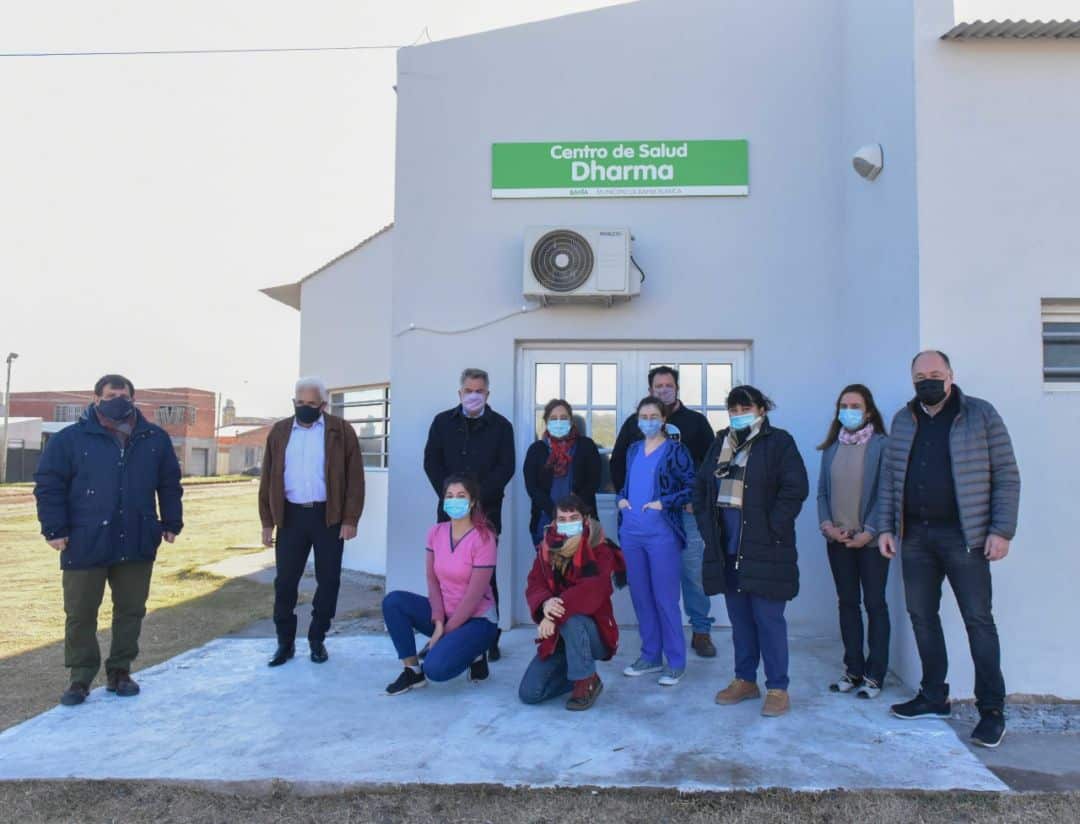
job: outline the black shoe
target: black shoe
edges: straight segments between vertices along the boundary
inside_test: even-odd
[[[89,688],[87,684],[80,682],[72,682],[60,699],[60,704],[66,706],[75,706],[84,702],[88,696],[89,692]]]
[[[328,653],[323,641],[309,641],[310,649],[310,658],[313,663],[325,663],[328,659]]]
[[[930,701],[921,691],[912,700],[899,704],[891,705],[891,715],[906,720],[910,720],[922,718],[938,718],[947,719],[951,717],[951,705],[948,700],[939,703]]]
[[[293,658],[295,654],[295,644],[291,642],[289,643],[279,643],[276,651],[273,657],[268,661],[268,666],[273,667],[281,666],[289,660]]]
[[[501,630],[498,630],[495,640],[492,643],[487,652],[487,659],[491,662],[495,662],[501,659],[501,652],[499,648],[499,640],[501,636]]]
[[[1002,741],[1006,732],[1005,718],[1001,710],[993,709],[980,712],[981,718],[971,734],[973,742],[981,746],[989,748],[996,748]]]
[[[107,672],[107,691],[114,693],[119,696],[124,697],[131,697],[139,694],[140,690],[139,686],[130,676],[129,670],[114,670]]]
[[[472,662],[469,667],[469,680],[475,682],[486,680],[489,676],[490,672],[488,664],[487,655],[482,655]]]
[[[409,667],[405,667],[401,675],[392,683],[386,687],[386,693],[392,696],[402,694],[412,689],[421,688],[426,686],[427,681],[423,671],[417,672]]]

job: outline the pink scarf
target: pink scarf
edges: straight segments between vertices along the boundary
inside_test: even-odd
[[[842,427],[839,433],[839,440],[841,444],[862,446],[869,442],[875,432],[872,423],[867,425],[853,433]]]

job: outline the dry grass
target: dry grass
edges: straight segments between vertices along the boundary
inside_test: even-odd
[[[259,534],[255,484],[238,484],[185,489],[185,530],[174,545],[163,544],[158,556],[136,668],[145,668],[271,614],[272,599],[269,587],[244,580],[228,580],[198,571],[199,567],[236,553],[226,548],[256,544]],[[0,664],[4,674],[0,707],[0,730],[51,707],[66,684],[62,644],[64,626],[61,581],[57,555],[40,536],[32,502],[10,493],[0,496],[0,578],[4,583],[5,598],[0,599]],[[112,607],[107,594],[99,616],[99,640],[106,655]]]
[[[311,796],[282,783],[212,789],[147,782],[65,782],[16,782],[0,785],[0,807],[6,819],[34,824],[41,822],[114,822],[152,821],[156,824],[232,824],[241,822],[342,824],[364,822],[495,822],[509,824],[529,822],[575,822],[632,824],[650,822],[765,824],[772,822],[816,824],[853,821],[898,822],[925,824],[990,821],[1020,824],[1048,824],[1076,820],[1080,794],[1010,795],[968,793],[874,792],[797,793],[785,790],[727,793],[680,794],[674,791],[561,789],[533,790],[485,786],[395,786]]]

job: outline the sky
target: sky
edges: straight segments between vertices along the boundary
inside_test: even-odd
[[[194,386],[234,398],[239,415],[287,414],[298,368],[299,313],[258,293],[261,287],[296,281],[392,220],[396,50],[386,49],[300,53],[118,56],[0,57],[0,359],[16,351],[11,391],[88,388],[105,372],[122,372],[138,386]],[[622,0],[415,0],[294,3],[277,0],[94,1],[0,0],[0,53],[415,44],[611,5]]]

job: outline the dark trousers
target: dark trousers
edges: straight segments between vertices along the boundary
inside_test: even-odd
[[[841,544],[829,542],[828,556],[838,596],[840,629],[845,652],[844,663],[847,673],[855,678],[869,677],[879,684],[883,684],[888,668],[890,636],[890,619],[886,598],[886,586],[890,560],[883,557],[874,543],[859,549],[850,549]],[[860,604],[866,605],[869,655],[864,654],[864,627]]]
[[[79,570],[63,570],[62,581],[65,615],[65,666],[70,667],[72,681],[91,685],[101,666],[100,650],[96,636],[98,612],[103,598],[106,580],[110,586],[113,609],[110,655],[106,661],[106,671],[129,670],[139,651],[138,643],[152,576],[153,561],[119,563],[111,566]]]
[[[291,643],[295,640],[297,625],[295,610],[298,598],[298,587],[305,570],[310,553],[314,550],[316,583],[311,622],[308,634],[309,641],[323,641],[335,615],[340,583],[344,542],[340,537],[340,524],[326,526],[325,521],[326,511],[324,502],[308,507],[286,503],[284,525],[278,528],[275,550],[276,564],[274,618],[279,643]]]
[[[725,569],[725,601],[732,630],[736,678],[756,684],[759,664],[764,663],[766,689],[788,690],[789,653],[785,612],[786,602],[739,591],[738,572],[735,567],[735,556],[727,555]]]
[[[497,625],[485,618],[474,617],[442,637],[428,652],[423,665],[425,676],[433,682],[447,681],[463,673],[469,665],[490,647],[497,635]],[[394,591],[385,596],[382,606],[384,620],[398,656],[403,661],[416,656],[415,631],[430,638],[435,630],[429,598],[405,591]]]
[[[940,527],[909,523],[905,527],[901,548],[902,569],[908,610],[912,623],[923,668],[922,691],[929,700],[939,702],[948,699],[948,657],[939,614],[943,580],[947,578],[954,594],[966,628],[975,671],[975,688],[976,704],[980,710],[1002,709],[1004,705],[1005,687],[1000,665],[1000,644],[992,612],[992,591],[990,565],[981,548],[967,548],[960,526]]]

